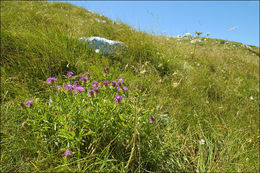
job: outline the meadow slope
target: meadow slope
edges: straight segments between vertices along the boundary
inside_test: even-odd
[[[79,171],[112,172],[134,171],[147,172],[191,171],[208,172],[259,172],[259,55],[259,47],[251,46],[251,49],[246,48],[240,43],[216,39],[201,37],[202,41],[192,45],[189,39],[150,35],[136,30],[121,22],[115,22],[106,17],[66,3],[50,2],[7,2],[1,1],[1,172],[24,171]],[[83,83],[87,91],[94,80],[102,81],[107,80],[124,79],[124,85],[128,87],[128,92],[109,90],[105,86],[100,88],[100,95],[88,97],[86,92],[81,95],[57,94],[56,89],[52,90],[46,81],[50,77],[57,77],[60,85],[69,80],[66,75],[68,71],[73,71],[75,79],[88,70],[90,84]],[[115,55],[103,56],[77,40],[81,37],[89,37],[96,36],[124,42],[127,46],[127,50],[119,50]],[[68,116],[77,119],[75,124],[65,133],[63,128],[67,128]],[[34,98],[33,107],[21,108],[20,103]],[[116,93],[125,96],[122,103],[114,103],[113,99]],[[68,157],[61,156],[67,146],[74,153]],[[69,139],[58,135],[63,133],[75,135]],[[114,122],[113,126],[104,126],[98,123]],[[88,132],[83,135],[78,131],[84,128]],[[101,72],[105,67],[109,67],[109,73]],[[89,126],[84,123],[87,116],[90,120]],[[115,119],[105,119],[105,117],[115,116]],[[52,117],[63,117],[61,121]],[[90,119],[93,114],[97,119]],[[105,20],[104,24],[98,20]],[[151,119],[152,114],[156,120]],[[136,84],[141,87],[136,89]],[[48,124],[41,128],[44,123]]]

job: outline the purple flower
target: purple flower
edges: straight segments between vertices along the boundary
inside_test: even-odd
[[[99,91],[98,87],[93,89],[95,93],[99,93]]]
[[[124,80],[122,76],[121,75],[119,80],[122,84],[124,81]]]
[[[85,82],[88,80],[86,77],[82,76],[81,75],[79,80]]]
[[[64,156],[66,157],[72,155],[72,151],[68,150],[67,149],[64,153],[64,154],[61,155]]]
[[[33,99],[25,102],[20,103],[20,106],[24,108],[28,106],[32,106],[34,100]]]
[[[61,86],[56,86],[57,91],[58,90],[61,90]]]
[[[103,69],[103,73],[107,74],[109,71],[109,69],[110,68],[106,67]]]
[[[94,82],[92,85],[93,89],[94,88],[98,87],[98,83],[99,82],[95,81]]]
[[[47,79],[47,82],[50,84],[55,82],[56,80],[57,82],[57,78],[53,77],[51,77]]]
[[[112,83],[112,85],[116,85],[117,82],[113,80]]]
[[[78,81],[76,81],[73,83],[73,87],[77,87],[78,85]]]
[[[117,90],[121,90],[122,89],[118,86],[117,85]]]
[[[85,72],[84,74],[88,77],[89,77],[89,72]]]
[[[120,105],[122,98],[123,100],[123,96],[118,95],[114,98],[115,102],[115,103],[119,103]]]
[[[70,79],[73,75],[73,72],[69,71],[68,73],[67,71],[67,75]]]
[[[94,95],[94,90],[90,90],[88,93],[90,97],[93,97]]]
[[[124,91],[128,91],[128,88],[124,87],[123,89]]]
[[[81,92],[85,90],[85,88],[80,86],[76,87],[73,89],[78,92]]]
[[[69,84],[65,85],[64,89],[65,87],[65,91],[66,90],[70,91],[74,88],[73,85]]]
[[[121,82],[116,82],[116,85],[120,87],[122,84]]]
[[[27,104],[25,105],[31,106],[33,102],[33,98],[32,100],[30,100],[24,103]]]
[[[152,122],[150,123],[155,122],[155,118],[152,114],[150,117],[150,122]]]
[[[103,84],[105,86],[107,86],[109,83],[109,81],[104,81]]]

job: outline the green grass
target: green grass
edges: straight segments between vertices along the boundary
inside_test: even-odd
[[[251,46],[253,51],[244,49],[241,43],[230,42],[226,45],[224,40],[212,39],[196,43],[196,51],[193,56],[194,46],[189,40],[156,36],[137,31],[122,23],[115,24],[110,19],[66,3],[48,2],[3,2],[1,4],[1,172],[26,171],[54,172],[75,171],[102,172],[145,172],[149,171],[158,172],[192,171],[207,172],[259,172],[259,56],[251,54],[255,52],[259,54],[259,47]],[[81,122],[90,114],[86,109],[85,103],[81,102],[83,98],[90,102],[91,98],[87,97],[87,92],[80,95],[66,95],[58,96],[56,91],[52,91],[46,82],[47,78],[53,76],[58,78],[59,85],[68,80],[65,76],[68,71],[73,71],[75,75],[80,75],[87,71],[91,74],[91,81],[116,80],[122,75],[129,90],[129,94],[122,103],[119,112],[109,113],[109,106],[117,105],[113,102],[112,91],[109,98],[105,90],[92,106],[95,111],[91,113],[98,118],[92,120],[95,126],[88,126],[84,123],[75,124],[72,132],[66,129],[64,116],[68,114],[78,120],[70,122]],[[110,56],[102,56],[79,42],[78,37],[98,36],[123,42],[127,45],[127,49]],[[88,133],[88,142],[83,142],[83,135],[78,134],[69,140],[63,140],[54,135],[62,132],[66,134],[89,128],[96,133]],[[112,125],[104,132],[98,123],[103,122],[105,115],[117,117],[114,121],[117,125]],[[24,101],[40,98],[40,102],[34,103],[33,107],[22,109],[19,104]],[[74,153],[71,157],[66,158],[61,156],[69,143]],[[133,97],[138,97],[139,110],[137,123],[135,119],[137,109],[132,102]],[[123,128],[120,117],[121,114],[129,119],[127,128]],[[106,65],[110,70],[108,78],[101,72]],[[149,123],[149,115],[153,115],[157,118],[155,123]],[[141,86],[140,96],[136,96],[135,85]],[[108,23],[98,23],[95,18],[106,20]],[[51,97],[53,102],[49,108],[46,104]],[[26,129],[21,126],[25,121],[30,125]],[[109,99],[109,104],[104,104],[103,98]],[[198,144],[201,139],[206,140],[204,145]],[[75,100],[80,104],[78,108],[73,105]],[[59,114],[55,117],[55,113],[59,107]],[[82,148],[85,144],[87,149]]]

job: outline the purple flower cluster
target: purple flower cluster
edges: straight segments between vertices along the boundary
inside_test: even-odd
[[[68,91],[70,91],[74,89],[74,86],[70,84],[66,84],[68,85],[65,85],[64,89]]]
[[[57,81],[57,78],[53,77],[51,77],[47,79],[48,84],[55,83],[53,82]]]
[[[94,82],[92,85],[93,89],[94,88],[98,87],[98,83],[99,82],[95,81]]]
[[[103,84],[103,86],[109,86],[107,85],[111,82],[107,81],[104,81]]]
[[[119,103],[120,105],[122,98],[123,100],[123,96],[118,95],[114,98],[115,102],[115,103]]]

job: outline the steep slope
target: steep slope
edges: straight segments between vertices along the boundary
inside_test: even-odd
[[[31,97],[48,99],[50,94],[46,86],[46,79],[51,76],[62,78],[69,71],[79,74],[88,71],[95,77],[103,77],[102,69],[108,65],[113,78],[122,75],[130,87],[133,91],[136,85],[140,85],[144,93],[144,102],[143,107],[150,110],[154,109],[159,114],[167,117],[170,121],[157,133],[160,140],[160,147],[153,150],[151,155],[142,154],[142,160],[150,160],[141,164],[136,160],[130,170],[173,171],[259,171],[258,159],[259,133],[258,99],[259,93],[259,56],[259,47],[251,46],[252,50],[246,49],[241,43],[231,42],[227,45],[224,40],[205,38],[200,42],[192,44],[189,39],[177,38],[170,38],[163,36],[154,36],[137,31],[120,22],[114,22],[107,18],[70,4],[53,2],[1,2],[1,106],[2,112],[1,121],[2,153],[1,162],[3,171],[22,171],[39,169],[43,171],[52,166],[58,169],[50,168],[50,172],[59,170],[58,161],[51,165],[51,160],[59,160],[52,156],[45,160],[36,153],[42,149],[35,148],[31,154],[25,144],[21,144],[23,133],[19,130],[22,121],[18,113],[19,103]],[[127,51],[118,51],[117,54],[106,57],[96,53],[85,45],[79,43],[79,37],[98,36],[113,40],[122,41],[127,45]],[[122,164],[118,161],[112,162],[105,166],[105,170],[120,170]],[[72,160],[72,170],[76,170],[82,162],[78,159],[75,165]],[[206,140],[206,145],[199,145],[200,138]],[[93,169],[93,171],[100,171],[101,166]],[[31,164],[37,160],[37,165]],[[115,158],[106,158],[110,161]],[[107,22],[99,22],[103,20]]]

